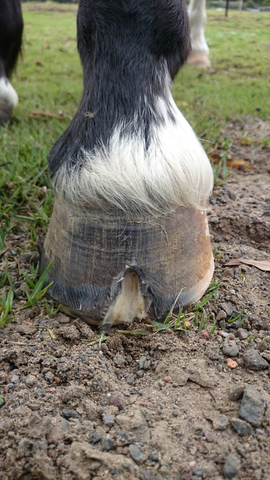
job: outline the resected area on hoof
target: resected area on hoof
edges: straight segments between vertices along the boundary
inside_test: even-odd
[[[213,270],[213,259],[206,215],[205,211],[181,207],[171,214],[158,216],[130,216],[122,212],[103,213],[97,210],[81,209],[56,196],[54,209],[44,247],[41,265],[41,271],[45,270],[52,258],[54,259],[46,281],[47,285],[54,281],[47,293],[62,306],[62,310],[72,316],[80,317],[91,324],[113,325],[123,323],[130,323],[135,319],[150,317],[162,321],[175,302],[175,309],[180,305],[186,306],[198,300],[204,293],[211,281]]]

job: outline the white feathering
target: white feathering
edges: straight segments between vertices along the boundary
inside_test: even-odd
[[[0,105],[4,106],[8,108],[14,108],[18,103],[18,97],[17,93],[11,84],[6,77],[1,77],[0,80]]]
[[[145,150],[145,143],[139,126],[133,129],[137,134],[131,132],[130,126],[118,125],[110,139],[109,147],[96,149],[92,152],[82,151],[82,165],[80,169],[68,170],[67,166],[61,166],[53,180],[56,191],[74,203],[88,202],[101,205],[105,201],[125,211],[130,210],[140,212],[146,211],[152,214],[169,212],[180,206],[189,206],[204,209],[212,189],[213,177],[211,165],[200,143],[191,127],[176,106],[170,92],[168,101],[160,97],[157,100],[157,111],[163,119],[162,126],[153,125],[150,134],[150,146]],[[168,106],[173,115],[174,121],[168,113]]]
[[[204,52],[209,55],[209,49],[206,41],[204,31],[205,33],[205,28],[207,20],[206,11],[206,0],[191,0],[189,6],[188,10],[190,22],[190,33],[191,39],[192,51],[197,52]]]

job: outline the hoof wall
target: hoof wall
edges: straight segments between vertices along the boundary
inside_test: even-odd
[[[54,282],[48,291],[49,295],[62,306],[62,310],[69,315],[81,318],[91,324],[103,324],[103,328],[122,323],[130,323],[135,319],[150,317],[162,322],[174,304],[176,309],[180,306],[186,306],[199,300],[211,282],[214,266],[206,215],[204,211],[181,207],[170,215],[135,218],[123,213],[107,214],[93,210],[85,211],[57,197],[44,246],[41,263],[41,271],[45,270],[51,259],[54,258],[46,283]]]
[[[200,52],[192,51],[189,55],[187,62],[189,64],[195,66],[199,68],[207,68],[211,67],[211,63],[208,54],[204,52]]]

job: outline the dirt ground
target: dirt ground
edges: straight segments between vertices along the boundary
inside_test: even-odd
[[[229,260],[240,258],[259,260],[270,260],[270,151],[263,141],[270,133],[270,123],[246,119],[238,123],[228,123],[224,136],[231,139],[231,157],[251,162],[255,169],[233,170],[226,184],[215,189],[210,203],[209,218],[215,262],[215,278],[221,281],[216,302],[214,298],[205,306],[209,320],[202,332],[195,326],[191,331],[154,333],[148,320],[144,325],[149,332],[144,336],[119,333],[117,328],[111,332],[106,343],[89,343],[101,334],[81,321],[72,319],[60,313],[50,318],[41,305],[18,313],[12,323],[0,332],[0,463],[0,480],[138,480],[186,480],[236,478],[247,480],[270,480],[270,384],[269,375],[270,353],[270,292],[269,273],[247,265],[225,266]],[[4,271],[6,259],[16,288],[16,310],[24,304],[22,270],[29,271],[31,262],[37,262],[39,254],[21,250],[21,245],[29,245],[29,239],[18,235],[9,237],[0,268]],[[228,319],[242,312],[239,319],[229,324]],[[214,317],[218,321],[214,330]],[[141,328],[141,324],[131,328]]]

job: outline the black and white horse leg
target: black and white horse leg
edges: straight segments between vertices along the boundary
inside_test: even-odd
[[[0,124],[6,123],[10,118],[13,108],[18,104],[18,95],[10,82],[10,78],[15,67],[21,47],[22,40],[23,24],[21,9],[20,0],[0,0]]]
[[[170,89],[172,80],[187,57],[190,45],[188,16],[183,2],[172,0],[156,0],[154,5],[144,0],[110,1],[80,0],[78,14],[78,47],[84,69],[84,92],[78,111],[67,130],[58,140],[50,153],[49,162],[50,173],[55,192],[55,204],[42,255],[41,272],[54,259],[46,283],[54,282],[48,291],[68,314],[81,317],[90,323],[103,324],[104,328],[150,316],[159,320],[164,319],[172,307],[185,306],[196,301],[203,295],[211,280],[214,266],[206,215],[206,208],[213,181],[211,165],[192,129],[174,103]]]
[[[188,57],[188,63],[196,66],[206,68],[212,66],[209,57],[209,49],[205,37],[205,29],[207,20],[206,11],[206,0],[191,0],[189,6],[188,13],[189,13],[191,36],[191,43],[192,49]]]

